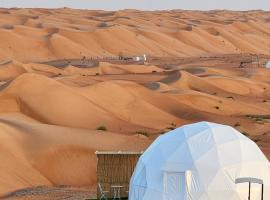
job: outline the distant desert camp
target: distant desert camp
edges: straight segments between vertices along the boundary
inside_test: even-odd
[[[266,64],[266,68],[269,69],[270,69],[270,62],[269,60]]]
[[[0,199],[11,200],[73,200],[99,199],[162,200],[215,200],[236,199],[269,200],[270,116],[270,22],[269,11],[258,10],[244,11],[215,10],[211,11],[189,11],[181,10],[143,11],[130,9],[114,11],[75,9],[65,7],[56,9],[34,8],[0,8],[0,192]]]

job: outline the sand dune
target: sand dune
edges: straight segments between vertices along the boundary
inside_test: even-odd
[[[7,60],[0,63],[0,81],[4,81],[11,80],[22,74],[26,72],[26,70],[24,69],[22,64],[18,62],[10,60]]]
[[[212,11],[206,12],[177,10],[148,12],[135,10],[103,11],[64,9],[0,9],[0,163],[0,196],[18,189],[43,185],[50,187],[65,185],[76,187],[84,186],[94,188],[96,184],[96,161],[94,153],[96,150],[131,151],[142,151],[159,135],[184,124],[206,120],[230,125],[256,141],[269,158],[270,98],[270,71],[263,67],[265,62],[270,59],[270,35],[269,12],[259,11],[236,12],[232,11]],[[147,54],[148,59],[146,63],[115,59],[119,56],[129,56]],[[108,131],[98,131],[102,127]]]
[[[93,152],[97,150],[111,150],[119,149],[124,150],[126,149],[141,150],[149,143],[149,139],[143,139],[133,136],[124,136],[107,132],[102,134],[100,131],[91,131],[84,129],[76,129],[43,124],[36,122],[18,114],[1,114],[0,118],[1,136],[1,146],[2,150],[0,155],[0,159],[5,160],[5,164],[1,165],[1,171],[0,175],[2,183],[0,187],[0,193],[14,190],[25,187],[38,186],[36,185],[67,184],[76,186],[89,185],[94,184],[96,180],[95,172],[96,162]]]
[[[3,95],[11,95],[17,99],[21,112],[33,118],[35,118],[42,122],[52,124],[73,127],[96,129],[100,125],[106,124],[110,130],[119,130],[122,125],[124,126],[128,123],[112,115],[107,111],[98,106],[95,102],[91,101],[83,96],[78,94],[73,90],[51,79],[39,75],[27,73],[19,77],[6,88]]]
[[[191,12],[163,11],[153,13],[151,12],[141,12],[129,10],[111,13],[102,11],[95,11],[63,9],[56,9],[53,11],[46,9],[34,9],[12,10],[4,9],[0,14],[0,35],[2,39],[0,56],[7,56],[11,59],[16,59],[21,62],[28,61],[44,61],[50,59],[57,59],[79,57],[81,54],[94,56],[101,55],[118,55],[120,51],[128,55],[146,53],[151,55],[160,56],[183,56],[200,55],[222,53],[268,53],[270,49],[269,44],[270,38],[269,24],[267,20],[267,12],[231,12],[215,11],[212,13],[195,11]],[[146,20],[155,17],[156,14],[160,17],[152,21]],[[39,49],[38,53],[35,49]]]
[[[85,96],[92,101],[98,103],[96,104],[100,106],[109,111],[115,115],[128,122],[155,129],[164,129],[171,123],[182,123],[186,122],[179,119],[167,112],[167,110],[161,110],[159,106],[154,105],[153,101],[149,101],[149,99],[155,97],[163,102],[166,101],[166,97],[147,90],[143,87],[138,85],[131,82],[123,81],[108,81],[101,83],[95,84],[87,88],[82,88],[81,94]],[[143,113],[147,113],[147,115],[143,115]],[[111,90],[114,93],[110,93]],[[171,105],[172,107],[175,105]]]

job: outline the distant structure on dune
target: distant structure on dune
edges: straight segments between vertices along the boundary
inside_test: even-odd
[[[270,62],[269,60],[266,64],[266,68],[269,69],[270,69]]]
[[[140,158],[130,181],[129,200],[147,200],[151,199],[160,200],[233,200],[252,199],[257,200],[270,199],[270,175],[269,162],[256,144],[251,140],[233,128],[225,125],[206,122],[201,122],[181,127],[159,137],[144,153]]]
[[[147,57],[145,53],[144,55],[140,56],[134,56],[133,59],[134,61],[139,62],[146,62],[147,61]]]

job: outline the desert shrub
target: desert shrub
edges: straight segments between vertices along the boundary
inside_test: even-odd
[[[226,98],[231,99],[233,99],[234,101],[234,97],[233,96],[229,96]]]
[[[99,126],[98,126],[96,130],[105,131],[107,131],[107,127],[103,125]]]
[[[177,127],[176,123],[172,122],[167,128],[167,129],[172,130],[176,129],[176,125]]]
[[[97,76],[101,74],[97,73],[96,73]]]
[[[137,134],[142,135],[148,137],[149,137],[149,133],[147,131],[143,130],[136,131]]]
[[[256,138],[251,139],[256,143],[260,141],[260,139]]]
[[[109,25],[105,22],[101,22],[98,26],[98,27],[103,28],[107,27]]]
[[[219,106],[215,106],[215,109],[219,110],[220,109]]]
[[[257,118],[255,119],[256,123],[260,124],[264,124],[264,122],[265,122],[263,118]]]
[[[247,114],[249,115],[245,115],[245,117],[249,118],[256,121],[257,123],[264,124],[262,123],[266,122],[266,120],[270,119],[270,115],[253,115]]]
[[[263,118],[259,117],[255,118],[255,120],[256,122],[263,121]]]
[[[14,29],[14,26],[10,24],[4,24],[2,27],[5,29],[12,30],[10,29]]]
[[[35,16],[30,17],[33,19],[38,19],[40,17],[37,15]]]
[[[242,125],[238,122],[237,121],[234,125],[234,127],[238,127]]]
[[[162,135],[166,133],[168,131],[164,130],[159,131],[157,134]]]
[[[254,142],[256,143],[260,141],[260,138],[256,136],[250,136],[250,139]]]
[[[186,27],[185,30],[188,31],[192,31],[193,29],[194,28],[190,25]]]
[[[246,132],[242,132],[242,134],[248,137],[249,137],[249,134]]]

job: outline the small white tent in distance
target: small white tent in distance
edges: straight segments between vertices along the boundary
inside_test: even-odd
[[[270,62],[269,60],[266,64],[266,68],[269,69],[270,69]]]
[[[249,193],[249,183],[245,182],[255,180],[257,183],[251,183],[250,195],[252,200],[261,200],[262,196],[262,186],[264,186],[264,200],[270,199],[270,173],[269,162],[265,156],[254,142],[236,130],[229,126],[206,122],[201,122],[184,126],[174,130],[157,138],[154,142],[144,153],[140,158],[130,181],[129,200],[244,200],[248,199]]]

